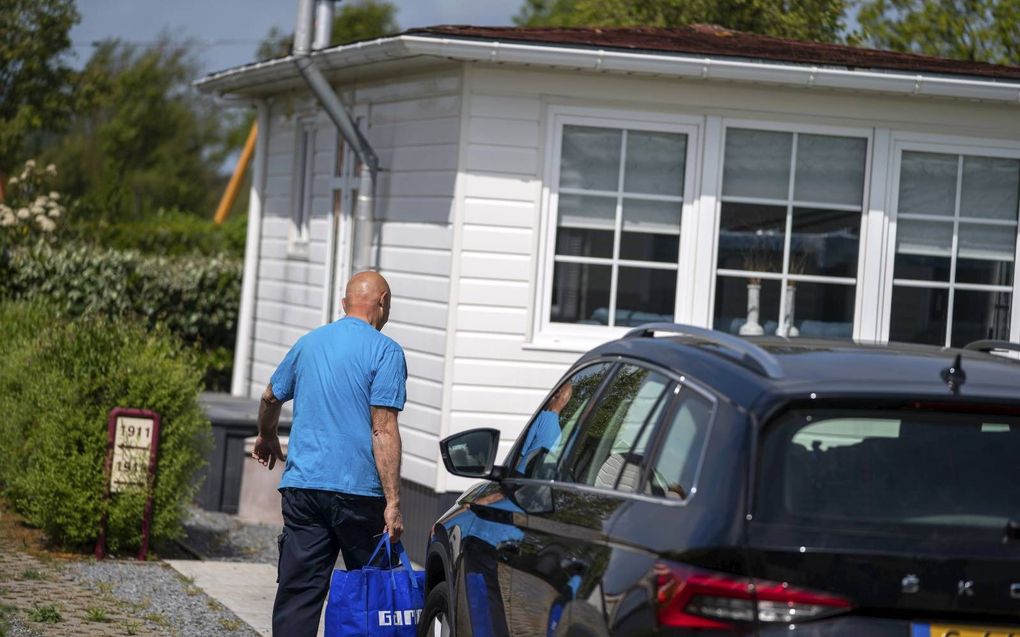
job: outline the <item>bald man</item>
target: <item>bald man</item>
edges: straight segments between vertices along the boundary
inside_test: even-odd
[[[284,459],[276,431],[282,403],[294,399],[293,419],[285,468],[280,484],[284,526],[279,542],[278,589],[273,611],[273,635],[299,637],[316,635],[322,607],[338,552],[342,553],[347,570],[364,567],[384,529],[396,541],[403,531],[399,490],[401,443],[396,419],[405,402],[406,364],[402,347],[379,331],[388,321],[391,298],[388,283],[376,272],[359,272],[348,282],[342,303],[346,317],[310,332],[298,340],[279,365],[261,399],[258,420],[259,432],[252,455],[270,469]]]

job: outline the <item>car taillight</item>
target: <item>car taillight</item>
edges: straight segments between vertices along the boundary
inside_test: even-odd
[[[829,616],[850,610],[851,606],[849,600],[829,594],[811,591],[781,583],[709,571],[679,564],[659,563],[656,568],[659,623],[663,626],[708,629],[732,629],[735,623],[758,621],[764,623],[795,623]]]

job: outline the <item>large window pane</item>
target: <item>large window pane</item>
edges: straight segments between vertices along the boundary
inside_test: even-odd
[[[780,282],[775,280],[762,280],[756,283],[748,279],[718,276],[716,288],[714,329],[735,334],[743,333],[749,335],[761,333],[768,334],[775,334],[777,329],[780,297]],[[757,323],[748,324],[754,309],[753,303],[749,303],[749,295],[756,292],[759,298]],[[752,329],[756,326],[761,329]]]
[[[670,382],[663,375],[632,365],[622,367],[603,392],[594,410],[583,425],[568,461],[569,471],[567,478],[585,484],[634,492],[640,480],[643,450],[637,443],[646,437],[641,434],[654,426],[666,398],[665,391]]]
[[[951,345],[955,347],[961,347],[972,341],[986,339],[1009,340],[1010,307],[1012,294],[1005,292],[995,292],[964,290],[957,289],[954,295],[954,303]]]
[[[723,188],[723,196],[753,197],[786,200],[789,196],[790,167],[793,137],[791,133],[731,128],[726,130]]]
[[[851,285],[827,284],[800,281],[788,287],[788,303],[792,302],[793,307],[792,320],[796,331],[791,331],[790,336],[797,335],[806,338],[851,339],[853,332],[853,322],[856,287]]]
[[[622,142],[622,131],[613,129],[568,125],[563,130],[560,170],[560,187],[565,188],[617,191],[619,183],[619,171]]]
[[[566,448],[575,431],[579,418],[612,367],[607,363],[599,363],[581,369],[556,390],[542,410],[531,423],[517,452],[516,457],[510,464],[517,473],[529,478],[547,480],[556,478],[556,470]],[[551,418],[549,412],[561,405],[560,411]],[[563,398],[568,401],[562,406]],[[553,430],[554,425],[559,431]]]
[[[623,214],[620,258],[627,260],[653,261],[675,263],[678,259],[680,222],[682,203],[678,203],[631,199],[623,200]]]
[[[890,324],[890,341],[897,341],[923,343],[942,346],[945,342],[949,291],[945,289],[930,289],[899,286],[894,286]]]
[[[953,216],[955,208],[958,156],[952,155],[909,151],[905,151],[902,156],[899,189],[899,202],[898,211],[902,213]]]
[[[711,421],[713,406],[709,400],[690,390],[686,390],[681,394],[680,402],[662,445],[660,454],[651,472],[645,489],[645,493],[675,499],[684,499],[690,495],[695,480],[697,467],[702,454]]]
[[[863,194],[867,139],[806,134],[798,134],[794,199],[799,201],[853,205],[861,205]]]
[[[894,273],[894,278],[928,281],[948,281],[951,265],[953,234],[953,224],[947,223],[901,219],[897,224],[897,250]]]
[[[616,316],[615,325],[634,326],[649,322],[672,322],[674,317],[677,274],[676,270],[665,270],[625,267],[620,267],[618,275]]]
[[[628,131],[626,161],[624,183],[624,191],[631,193],[644,193],[660,195],[682,196],[683,192],[686,149],[686,135],[681,134],[638,131]]]
[[[966,156],[963,162],[963,170],[960,215],[964,217],[984,218],[1016,221],[1018,213],[1018,192],[1020,192],[1020,160],[1015,159]]]
[[[718,264],[719,269],[731,269],[764,272],[782,272],[786,218],[787,212],[785,207],[735,203],[729,202],[722,205],[720,221]]]
[[[581,195],[561,195],[559,199],[559,226],[557,230],[556,251],[558,255],[612,258],[615,229],[616,198]]]
[[[608,310],[610,303],[611,266],[570,263],[556,263],[554,269],[551,316],[553,322],[608,324]]]
[[[861,213],[853,212],[796,208],[793,212],[790,265],[789,272],[793,274],[805,274],[855,278],[857,272]]]
[[[956,281],[964,283],[976,283],[1011,286],[1013,281],[1013,266],[1016,238],[1015,229],[999,226],[991,226],[963,223],[959,224],[957,269]]]

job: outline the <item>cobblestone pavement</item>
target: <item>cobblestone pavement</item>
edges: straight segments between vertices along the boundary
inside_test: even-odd
[[[38,532],[24,528],[14,515],[0,507],[0,637],[20,637],[81,636],[110,637],[123,635],[189,637],[255,637],[256,632],[232,612],[163,562],[110,559],[99,561],[80,555],[54,554],[43,549]]]
[[[87,635],[99,637],[111,637],[124,635],[157,636],[165,634],[161,627],[146,619],[141,604],[132,604],[103,593],[98,594],[77,584],[74,575],[58,564],[42,561],[28,554],[5,547],[0,552],[0,600],[12,634],[37,635],[41,637],[75,635]]]

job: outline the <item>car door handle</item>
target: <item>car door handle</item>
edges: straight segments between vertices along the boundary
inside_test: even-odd
[[[562,559],[560,563],[561,569],[569,575],[581,575],[587,571],[589,567],[589,563],[579,558],[567,557]]]
[[[521,549],[520,542],[515,541],[504,541],[497,544],[497,549],[501,555],[510,556],[520,555]]]

